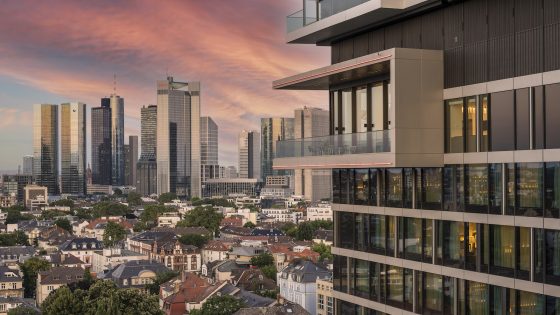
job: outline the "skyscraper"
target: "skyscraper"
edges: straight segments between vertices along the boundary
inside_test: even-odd
[[[157,173],[156,150],[157,128],[157,105],[149,105],[149,107],[143,106],[141,110],[141,155],[137,165],[136,192],[144,196],[148,196],[157,193]]]
[[[74,102],[61,104],[61,193],[66,194],[83,195],[86,191],[86,104]]]
[[[112,137],[110,100],[103,98],[100,107],[91,108],[91,149],[92,171],[92,183],[102,185],[112,185]]]
[[[129,186],[137,185],[136,184],[138,155],[138,136],[134,136],[130,135],[129,138],[129,144],[125,146],[125,170],[126,180],[125,184]]]
[[[27,155],[23,156],[23,161],[22,166],[23,164],[23,169],[22,174],[25,175],[33,175],[33,155]]]
[[[285,175],[287,171],[273,171],[272,165],[276,152],[276,142],[280,140],[294,139],[294,118],[261,118],[261,175],[263,183],[267,176],[276,175]]]
[[[125,181],[124,169],[125,165],[124,152],[124,98],[112,93],[110,97],[102,99],[102,107],[108,105],[111,110],[111,148],[112,164],[111,162],[112,170],[112,185],[124,185]]]
[[[200,82],[185,83],[181,82],[175,82],[171,76],[167,80],[157,81],[157,88],[157,172],[158,194],[169,192],[175,193],[179,196],[201,196],[200,159]]]
[[[59,148],[58,129],[58,105],[44,104],[34,104],[34,119],[33,124],[34,136],[33,140],[34,154],[34,177],[39,185],[46,186],[48,190],[49,195],[57,195],[59,192],[59,183],[58,179],[59,167],[59,157],[58,152]]]
[[[200,137],[201,159],[201,182],[204,183],[206,179],[219,177],[218,148],[218,125],[209,117],[200,117]]]
[[[157,129],[157,105],[150,105],[148,106],[143,106],[141,109],[141,156],[151,156],[155,157],[156,153],[157,145],[156,141]]]
[[[260,134],[256,131],[249,131],[243,130],[238,137],[238,162],[239,178],[255,178],[260,180],[260,170],[261,166],[260,159]]]

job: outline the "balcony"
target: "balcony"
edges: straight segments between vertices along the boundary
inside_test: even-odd
[[[309,157],[356,154],[371,153],[390,152],[390,138],[387,130],[348,134],[332,135],[320,137],[280,141],[277,142],[277,158]]]
[[[351,8],[371,0],[318,0],[303,0],[303,9],[292,14],[287,17],[287,32],[289,33],[315,22]]]

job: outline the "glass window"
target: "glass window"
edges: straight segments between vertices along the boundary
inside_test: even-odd
[[[489,99],[487,95],[481,95],[480,98],[480,123],[479,127],[480,143],[480,151],[485,152],[489,151],[489,103],[488,101]]]
[[[359,205],[368,205],[369,185],[369,180],[368,169],[355,169],[355,182],[354,186],[355,198],[354,204]]]
[[[466,133],[466,152],[477,152],[477,115],[477,97],[470,97],[466,99],[466,129],[465,127]]]
[[[517,307],[518,312],[516,313],[519,315],[525,315],[544,314],[545,309],[544,308],[544,299],[543,295],[538,294],[524,291],[518,291],[518,299],[519,301]]]
[[[403,207],[403,176],[401,168],[395,168],[393,169],[386,169],[386,207]]]
[[[545,296],[546,302],[546,315],[556,315],[560,314],[560,298],[549,296]]]
[[[489,164],[489,187],[490,199],[489,214],[502,214],[503,193],[503,189],[502,184],[503,180],[502,177],[503,171],[502,164]]]
[[[404,230],[404,246],[405,258],[411,260],[422,261],[422,235],[423,231],[422,224],[422,219],[414,218],[403,218],[405,223]]]
[[[421,197],[422,209],[437,210],[441,210],[442,202],[442,172],[441,168],[423,168],[422,171],[422,192]]]
[[[433,250],[433,221],[429,219],[424,219],[423,222],[423,261],[431,263],[432,262]]]
[[[340,112],[339,99],[339,93],[338,91],[334,91],[332,93],[333,122],[333,134],[338,134],[342,133],[342,131],[341,126],[342,128]]]
[[[530,149],[530,126],[530,107],[529,92],[529,88],[523,88],[515,91],[516,95],[515,104],[516,117],[515,115],[516,125],[516,150],[526,150]]]
[[[378,204],[378,178],[377,173],[378,175],[378,170],[376,169],[370,169],[369,174],[369,187],[370,185],[368,203],[370,205],[377,206]]]
[[[353,114],[352,97],[352,90],[346,90],[341,92],[342,94],[342,113],[341,111],[342,117],[342,133],[347,134],[353,133],[353,117],[352,112]]]
[[[560,218],[560,163],[556,162],[554,163],[546,163],[545,170],[545,216],[553,218]]]
[[[428,273],[423,273],[424,277],[424,286],[421,288],[424,292],[424,298],[423,302],[424,310],[423,314],[442,314],[443,310],[443,277],[440,275],[436,275]]]
[[[354,227],[355,231],[354,234],[355,236],[354,249],[362,251],[366,250],[367,246],[366,239],[367,241],[368,220],[369,222],[367,215],[358,213],[354,215]]]
[[[506,200],[505,215],[514,215],[515,205],[515,192],[516,194],[515,187],[515,174],[516,172],[514,163],[507,163],[506,166],[506,190],[507,188],[506,195]]]
[[[387,294],[386,298],[387,300],[387,304],[401,308],[404,306],[404,282],[403,269],[399,267],[388,265],[386,265],[386,276]]]
[[[385,215],[369,215],[370,221],[370,247],[372,252],[383,255],[385,254],[386,239],[385,236],[386,226]]]
[[[447,165],[444,169],[444,174],[443,178],[444,188],[443,190],[444,194],[444,211],[464,211],[464,181],[463,166],[457,165]]]
[[[543,165],[542,163],[517,163],[517,177],[516,184],[517,200],[516,215],[533,216],[542,216],[543,214]]]
[[[336,169],[333,169],[332,174],[332,181],[333,193],[332,191],[333,197],[333,203],[340,203],[341,198],[340,197],[341,190],[340,183],[340,170]]]
[[[490,314],[508,314],[506,315],[512,314],[512,315],[516,314],[516,290],[502,287],[494,286],[490,286]]]
[[[517,227],[516,229],[517,237],[518,241],[516,242],[517,246],[517,265],[516,278],[526,280],[530,280],[531,256],[531,229],[524,227]]]
[[[413,270],[411,269],[406,269],[405,267],[404,272],[404,309],[410,311],[412,311],[413,307],[413,283],[414,279],[413,274]]]
[[[340,203],[343,204],[350,204],[349,191],[349,187],[350,183],[351,183],[349,174],[349,170],[345,169],[341,169],[340,172],[340,195],[339,193],[340,199]]]
[[[385,102],[384,91],[384,85],[383,82],[372,85],[371,90],[371,100],[372,130],[375,131],[384,130],[388,128],[387,123],[387,107]]]
[[[354,234],[353,232],[355,227],[354,222],[354,214],[345,212],[337,212],[339,220],[338,227],[338,237],[340,241],[339,246],[342,248],[352,249],[354,244]]]
[[[356,96],[357,126],[356,131],[359,133],[367,131],[369,126],[368,120],[368,116],[367,91],[367,87],[358,87],[356,90]]]
[[[339,267],[340,281],[340,292],[348,293],[348,258],[346,257],[340,256],[339,262],[340,269]]]
[[[333,256],[333,290],[343,292],[341,289],[341,267],[343,263],[342,259],[346,260],[347,258],[342,256],[334,255]]]
[[[440,221],[440,223],[442,226],[442,239],[443,261],[443,265],[458,268],[462,268],[464,264],[465,245],[464,222]]]
[[[546,149],[560,148],[560,137],[550,135],[560,135],[560,124],[558,123],[560,120],[560,106],[557,105],[560,99],[560,84],[553,84],[551,85],[546,85],[545,88],[545,133],[545,143]]]
[[[465,166],[465,172],[466,190],[465,188],[466,198],[465,211],[468,212],[483,213],[487,213],[488,209],[488,169],[487,165],[478,165],[469,165]]]
[[[513,91],[504,91],[506,92],[491,93],[491,104],[490,111],[491,121],[490,125],[491,135],[491,144],[492,151],[509,151],[515,149],[514,106],[514,95]]]
[[[489,314],[488,300],[488,285],[486,284],[470,281],[466,281],[467,291],[467,314],[485,315]]]
[[[560,231],[556,230],[545,230],[546,258],[546,269],[545,282],[549,284],[553,284],[557,285],[560,281]]]
[[[513,277],[514,273],[513,271],[515,266],[515,227],[511,226],[505,226],[491,225],[490,228],[491,235],[490,254],[490,273],[508,277]]]
[[[445,276],[443,278],[443,293],[444,297],[443,302],[443,314],[453,314],[455,310],[455,302],[454,295],[455,297],[454,282],[454,278]]]
[[[386,216],[387,226],[386,249],[386,255],[391,256],[395,255],[396,236],[397,228],[396,230],[397,224],[397,222],[396,217],[392,216]]]
[[[463,135],[464,131],[463,124],[463,99],[455,99],[446,101],[445,110],[445,122],[446,128],[445,133],[446,139],[445,148],[447,153],[460,153],[464,151],[464,142]]]
[[[533,242],[534,250],[534,271],[533,281],[543,283],[544,279],[545,244],[545,233],[543,229],[534,229],[534,244]]]
[[[370,275],[371,299],[375,301],[380,301],[382,295],[381,292],[381,264],[372,262],[370,264]]]
[[[403,182],[404,186],[404,190],[403,207],[406,208],[413,208],[413,200],[414,178],[414,173],[413,169],[409,168],[405,168],[404,171],[404,180]]]
[[[364,260],[354,259],[355,277],[354,295],[365,298],[369,298],[369,262]]]
[[[533,149],[544,149],[545,145],[544,143],[545,137],[544,133],[545,127],[544,97],[544,86],[539,86],[537,87],[533,87],[533,108],[534,112],[533,117],[533,128],[534,136],[533,134],[534,144]]]
[[[466,269],[473,270],[477,270],[477,258],[478,248],[477,243],[478,245],[477,230],[477,223],[466,223],[467,228],[466,233],[467,237],[466,242],[467,247],[466,248],[466,264],[465,262]]]

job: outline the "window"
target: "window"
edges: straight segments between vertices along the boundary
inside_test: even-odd
[[[488,95],[480,95],[480,115],[479,122],[480,122],[478,130],[479,130],[480,152],[486,152],[490,150],[489,145],[489,104],[489,99]]]
[[[336,212],[339,219],[339,223],[338,225],[339,229],[337,233],[339,237],[339,247],[343,248],[347,248],[349,249],[353,248],[354,238],[353,232],[354,230],[354,214],[345,212]]]
[[[489,172],[488,176],[489,180],[489,214],[502,214],[503,193],[503,189],[502,184],[503,180],[502,177],[503,173],[503,169],[502,164],[488,164]]]
[[[378,185],[378,175],[379,171],[376,169],[370,169],[369,172],[369,191],[368,204],[371,205],[376,206],[379,204],[378,201],[378,191],[377,193]]]
[[[386,221],[384,215],[370,215],[370,229],[369,227],[370,234],[370,238],[369,242],[370,246],[372,252],[383,255],[385,254],[386,244],[386,239],[385,235],[386,231]]]
[[[464,181],[463,166],[459,165],[447,165],[444,169],[444,180],[443,178],[444,187],[443,191],[444,195],[444,205],[443,210],[448,211],[464,211]]]
[[[191,258],[191,270],[197,270],[197,257],[196,255],[192,255]]]
[[[399,241],[400,247],[404,247],[404,257],[411,260],[422,261],[422,235],[423,231],[422,224],[422,219],[412,218],[401,218],[404,223],[404,227],[401,234],[401,240]]]
[[[386,216],[387,224],[386,255],[389,256],[393,256],[395,253],[396,238],[397,228],[397,218],[393,216]]]
[[[517,290],[519,303],[518,301],[518,306],[517,304],[518,310],[518,314],[544,314],[545,307],[544,306],[544,299],[543,295],[538,294],[524,291]]]
[[[439,221],[440,229],[439,242],[441,243],[442,251],[442,261],[443,265],[452,267],[461,268],[464,266],[465,245],[464,222]]]
[[[403,207],[403,176],[401,168],[394,168],[392,169],[386,169],[386,207]]]
[[[345,90],[341,92],[342,102],[341,101],[342,109],[341,113],[342,115],[342,134],[348,134],[353,133],[353,117],[352,90]]]
[[[421,170],[422,172],[422,183],[421,204],[421,209],[436,210],[441,210],[442,202],[442,173],[441,168],[425,168]]]
[[[479,213],[487,213],[488,209],[488,167],[485,165],[467,165],[465,168],[465,179],[466,185],[465,194],[466,196],[465,211]]]
[[[560,163],[556,162],[554,163],[546,163],[545,170],[545,217],[558,218],[560,217]]]
[[[324,295],[320,294],[318,294],[318,308],[322,310],[323,308],[324,310]]]
[[[560,231],[556,230],[545,230],[545,240],[546,262],[545,266],[546,266],[545,282],[549,284],[558,284],[560,281]]]
[[[490,225],[490,231],[491,235],[490,240],[490,273],[507,277],[514,277],[515,259],[515,227],[511,226]]]
[[[368,119],[368,111],[367,86],[365,86],[356,88],[356,103],[357,121],[356,132],[360,133],[368,131],[369,126]]]
[[[467,288],[466,292],[467,292],[466,304],[467,308],[467,314],[488,315],[488,285],[486,284],[470,281],[465,281],[466,286]]]
[[[383,294],[382,289],[383,291],[384,284],[382,281],[382,271],[383,265],[378,263],[370,262],[370,286],[371,290],[370,299],[376,301],[380,301]]]
[[[446,126],[445,135],[446,139],[445,144],[446,148],[445,149],[447,153],[460,153],[464,151],[464,140],[463,135],[464,131],[463,124],[463,99],[455,99],[446,101],[445,110],[445,122]]]
[[[433,252],[433,221],[429,219],[424,219],[423,222],[423,261],[426,262],[430,263],[432,262]]]
[[[466,99],[466,118],[465,125],[466,134],[465,138],[466,146],[466,152],[477,152],[477,131],[478,127],[477,114],[477,109],[478,105],[477,101],[478,97],[470,97]]]
[[[428,314],[442,314],[443,310],[443,301],[442,276],[428,273],[422,273],[423,277],[423,286],[420,288],[423,292],[423,300],[422,302],[424,311],[421,313]]]
[[[517,267],[516,274],[516,278],[526,280],[530,280],[531,256],[531,229],[524,227],[516,227],[517,239],[516,245],[517,261],[516,263]]]
[[[369,224],[369,219],[367,215],[358,213],[354,215],[354,230],[355,228],[354,236],[355,234],[354,248],[361,251],[365,251],[367,247],[368,232]]]
[[[556,136],[560,134],[560,124],[558,123],[560,120],[560,106],[557,105],[560,99],[560,84],[553,84],[551,85],[546,85],[545,88],[545,123],[545,145],[546,149],[560,148],[560,137]]]
[[[523,88],[515,91],[516,95],[515,101],[516,137],[516,150],[526,150],[530,149],[531,139],[530,141],[531,133],[530,129],[531,127],[530,117],[531,117],[530,101],[529,96],[530,98],[529,88]]]
[[[372,126],[372,130],[376,131],[388,129],[387,113],[388,115],[387,104],[385,94],[386,85],[382,82],[375,84],[371,86],[371,108]]]
[[[368,205],[369,187],[369,178],[368,169],[356,169],[354,177],[355,177],[354,189],[355,195],[355,204],[360,205]]]
[[[533,216],[543,216],[543,202],[542,198],[543,190],[543,163],[517,163],[516,173],[517,177],[516,186],[517,204],[516,215]]]
[[[340,118],[341,118],[340,114],[339,99],[339,93],[338,91],[334,91],[331,95],[332,101],[332,106],[333,124],[332,122],[333,130],[333,134],[338,134],[342,133],[341,124]]]
[[[413,201],[414,179],[414,170],[410,168],[405,168],[403,172],[404,178],[403,183],[404,187],[403,206],[405,208],[413,208]]]
[[[490,144],[492,151],[509,151],[515,149],[514,106],[514,91],[505,91],[491,94],[491,98],[490,117],[491,117],[490,126],[491,133],[490,138]]]
[[[465,265],[466,269],[473,270],[477,270],[477,260],[478,246],[478,242],[477,223],[466,223],[466,245]]]
[[[386,271],[385,275],[386,279],[387,295],[387,304],[397,307],[403,308],[404,304],[404,294],[405,294],[403,269],[399,267],[388,265],[386,265]]]
[[[355,259],[354,262],[354,295],[365,298],[369,298],[369,284],[370,280],[369,269],[369,262],[363,260]]]

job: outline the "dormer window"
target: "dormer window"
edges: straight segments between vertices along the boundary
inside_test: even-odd
[[[76,249],[77,247],[78,246],[74,243],[72,243],[72,249]]]

